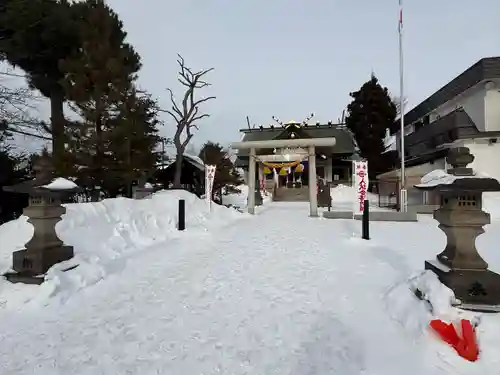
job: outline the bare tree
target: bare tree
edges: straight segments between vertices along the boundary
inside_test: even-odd
[[[30,115],[29,110],[34,109],[33,102],[37,99],[32,90],[25,88],[12,88],[2,79],[7,76],[17,76],[12,73],[6,72],[0,72],[0,121],[6,124],[9,132],[37,138],[47,140],[51,139],[45,130],[45,126],[40,120]]]
[[[168,89],[172,105],[171,110],[163,110],[163,112],[168,113],[174,120],[176,124],[176,131],[173,138],[173,142],[176,148],[176,158],[174,184],[174,188],[181,188],[181,180],[183,156],[187,146],[193,137],[193,130],[198,130],[197,121],[210,116],[209,114],[200,112],[199,106],[203,103],[215,98],[215,96],[204,97],[196,99],[194,91],[211,85],[202,78],[208,73],[215,69],[214,68],[193,72],[190,68],[186,67],[185,62],[182,56],[178,55],[178,63],[180,68],[178,81],[186,88],[181,102],[177,104],[172,90]]]

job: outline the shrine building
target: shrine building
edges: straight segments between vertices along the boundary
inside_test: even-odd
[[[253,143],[257,142],[273,144],[273,141],[320,139],[335,139],[334,146],[321,146],[315,147],[316,170],[316,177],[326,183],[346,184],[350,185],[352,177],[352,160],[358,160],[357,147],[352,134],[343,124],[334,124],[330,122],[326,124],[299,122],[292,121],[275,126],[240,129],[242,136],[241,143],[249,142]],[[276,188],[281,189],[299,189],[310,185],[308,169],[309,170],[308,149],[299,147],[285,147],[281,148],[264,148],[256,149],[257,176],[259,183],[264,182],[266,190],[271,191]],[[238,149],[235,166],[241,168],[245,171],[245,177],[248,181],[249,155],[249,149]],[[316,185],[316,180],[312,184]]]

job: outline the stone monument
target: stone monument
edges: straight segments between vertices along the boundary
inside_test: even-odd
[[[440,281],[454,291],[456,298],[460,300],[460,308],[485,311],[500,311],[500,275],[489,270],[487,262],[479,255],[475,243],[478,236],[484,232],[483,226],[490,223],[490,215],[482,210],[482,192],[500,191],[500,183],[495,179],[476,174],[468,165],[474,161],[474,157],[467,147],[460,147],[450,150],[447,161],[452,167],[440,178],[431,183],[416,185],[418,189],[436,191],[440,197],[440,206],[434,213],[434,217],[439,223],[439,228],[446,234],[447,242],[445,249],[438,255],[436,259],[425,262],[425,269],[431,270],[439,277]]]
[[[324,182],[324,180],[320,178],[318,182],[318,190],[317,194],[318,198],[318,207],[326,207],[330,208],[331,206],[332,200],[329,186],[328,184]]]
[[[66,180],[59,180],[60,184],[54,181],[54,170],[51,158],[47,155],[43,155],[36,162],[33,168],[35,175],[34,179],[4,188],[5,191],[29,195],[29,203],[22,213],[29,218],[28,222],[32,224],[34,229],[33,237],[25,244],[25,249],[13,252],[13,271],[4,275],[10,282],[21,282],[33,284],[41,284],[44,280],[44,275],[51,266],[70,259],[74,256],[73,247],[64,245],[57,235],[55,227],[66,210],[61,203],[65,197],[80,191],[77,186]]]

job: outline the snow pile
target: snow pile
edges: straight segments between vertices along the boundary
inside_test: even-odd
[[[119,273],[124,267],[128,259],[137,253],[141,254],[148,248],[160,243],[170,242],[177,237],[207,232],[230,223],[244,215],[235,210],[214,204],[210,213],[206,202],[183,190],[160,191],[147,200],[136,200],[124,198],[107,199],[100,202],[71,204],[66,205],[67,212],[56,228],[60,237],[66,244],[74,246],[75,258],[54,267],[49,272],[47,276],[48,282],[43,285],[45,297],[56,293],[62,278],[64,278],[64,287],[66,295],[77,289],[97,283],[111,274]],[[0,226],[0,273],[8,271],[12,263],[12,252],[24,248],[24,244],[30,239],[33,233],[33,226],[27,222],[27,217],[23,217]],[[0,306],[21,288],[37,290],[36,288],[22,285],[12,285],[4,281],[0,281]],[[176,231],[179,198],[186,200],[186,232]],[[79,264],[77,268],[65,275],[60,270]],[[21,299],[30,299],[34,295],[29,293]],[[166,247],[165,256],[169,255]]]
[[[229,205],[240,208],[243,208],[247,206],[248,189],[248,185],[241,185],[236,188],[240,190],[240,193],[237,193],[225,195],[222,196],[222,203],[225,205]]]
[[[498,326],[500,322],[498,314],[486,314],[458,309],[453,306],[456,301],[453,291],[441,284],[436,275],[430,271],[420,271],[414,276],[390,289],[385,298],[386,308],[391,317],[409,334],[413,337],[415,342],[427,343],[430,354],[434,352],[441,358],[445,359],[447,370],[443,374],[451,374],[462,373],[458,369],[462,370],[464,374],[478,374],[491,371],[494,366],[498,366],[497,354],[500,349],[500,342],[498,338]],[[480,356],[479,362],[468,362],[459,357],[450,346],[446,344],[431,331],[429,325],[432,319],[438,319],[448,323],[454,323],[457,327],[461,319],[469,320],[476,329],[477,335],[479,340]]]
[[[459,310],[451,306],[455,301],[454,293],[440,282],[436,275],[430,271],[420,271],[415,275],[404,281],[395,285],[387,294],[385,298],[388,311],[392,317],[396,321],[408,330],[417,335],[421,335],[428,330],[430,320],[435,318],[450,321],[457,319]]]
[[[332,210],[337,211],[352,211],[356,202],[358,201],[358,194],[354,187],[340,184],[331,188],[330,192],[332,200]],[[379,203],[378,195],[368,192],[366,198],[370,203],[370,209],[376,211],[385,210],[382,208],[378,207]]]
[[[236,188],[240,190],[240,193],[237,193],[225,195],[222,196],[222,203],[225,205],[230,205],[234,207],[242,209],[247,207],[248,190],[249,190],[247,185],[241,185]],[[271,196],[263,193],[263,204],[268,204],[271,200]]]

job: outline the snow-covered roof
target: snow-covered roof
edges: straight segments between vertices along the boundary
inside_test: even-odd
[[[184,158],[186,159],[192,164],[196,167],[201,170],[205,170],[205,166],[203,161],[198,157],[197,156],[186,153],[183,154]],[[175,155],[171,156],[168,155],[168,159],[161,163],[160,164],[159,168],[162,169],[168,168],[170,166],[175,162]]]
[[[162,164],[160,168],[164,169],[168,167],[175,162],[176,154],[176,150],[174,147],[170,147],[165,149],[165,159]],[[197,156],[186,152],[183,153],[184,157],[189,160],[190,163],[194,165],[201,170],[204,170],[205,168],[203,160]]]

